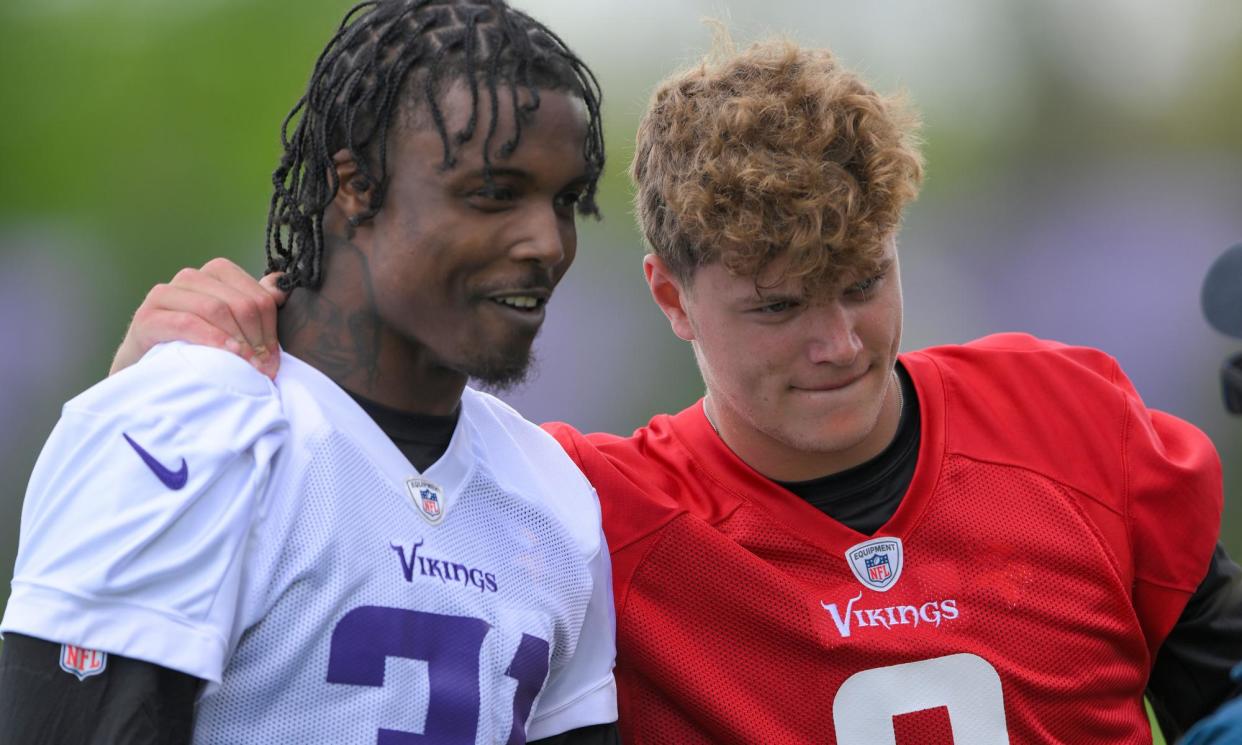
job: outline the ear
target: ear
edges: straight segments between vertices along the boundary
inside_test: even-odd
[[[332,204],[351,225],[358,226],[353,218],[364,214],[369,211],[372,185],[369,179],[362,173],[349,149],[343,148],[333,155],[333,165],[340,183]]]
[[[687,290],[662,259],[654,254],[647,254],[643,261],[644,272],[653,300],[669,320],[673,333],[684,341],[692,341],[696,338],[687,308],[689,298]]]

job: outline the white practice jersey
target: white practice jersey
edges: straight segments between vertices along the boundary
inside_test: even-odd
[[[616,719],[613,616],[609,566],[595,491],[551,437],[490,395],[466,389],[455,433],[446,453],[425,472],[419,473],[349,395],[312,367],[285,353],[275,385],[236,356],[177,342],[155,348],[139,363],[70,400],[36,464],[24,505],[13,589],[0,629],[147,661],[210,681],[196,709],[196,743],[518,743]]]

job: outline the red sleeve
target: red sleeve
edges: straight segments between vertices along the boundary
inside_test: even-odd
[[[1205,576],[1219,533],[1223,499],[1221,467],[1218,455],[1207,436],[1191,424],[1165,413],[1146,409],[1123,375],[1119,383],[1126,389],[1128,402],[1124,448],[1126,501],[1135,573],[1134,606],[1153,656],[1177,620],[1185,604]]]
[[[1088,496],[1081,504],[1113,553],[1120,575],[1132,587],[1132,604],[1149,649],[1154,656],[1207,571],[1220,528],[1222,485],[1220,461],[1210,440],[1192,424],[1147,407],[1115,360],[1101,351],[1046,341],[1022,334],[998,334],[962,346],[931,350],[935,359],[946,360],[957,414],[972,424],[950,432],[950,448],[987,459],[1008,457],[1003,442],[1016,435],[1006,429],[1015,420],[1031,423],[1023,429],[1022,465],[1046,474]]]
[[[627,437],[604,434],[583,434],[565,423],[551,423],[542,425],[562,446],[591,482],[599,496],[603,526],[612,560],[614,596],[618,613],[624,608],[632,575],[660,534],[659,530],[685,511],[670,495],[679,492],[675,477],[682,469],[662,467],[678,457],[681,449],[671,443],[672,437],[665,417],[657,417],[652,424]]]

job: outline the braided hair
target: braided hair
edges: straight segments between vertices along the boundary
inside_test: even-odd
[[[455,166],[457,148],[474,137],[478,129],[480,84],[491,100],[490,115],[483,136],[484,180],[491,186],[493,153],[505,159],[519,146],[523,124],[540,105],[539,89],[567,90],[583,99],[589,116],[584,152],[589,178],[588,189],[576,205],[580,214],[599,216],[594,193],[605,159],[600,113],[601,92],[594,74],[551,30],[500,0],[369,0],[352,7],[315,63],[306,92],[283,121],[280,138],[285,152],[273,176],[274,192],[270,203],[265,242],[268,271],[284,271],[278,285],[286,291],[298,286],[319,287],[324,251],[323,215],[340,186],[332,156],[347,148],[370,189],[369,209],[349,219],[355,226],[375,215],[383,204],[387,183],[387,134],[400,107],[425,106],[443,144],[443,170]],[[439,99],[446,83],[463,80],[471,94],[471,115],[462,130],[449,133]],[[499,110],[498,88],[507,85],[514,110],[515,128],[512,137],[495,147]],[[519,89],[527,91],[527,99],[519,104]]]

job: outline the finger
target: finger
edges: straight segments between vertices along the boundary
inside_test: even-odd
[[[192,276],[194,290],[218,299],[226,305],[240,329],[247,343],[251,345],[257,355],[266,355],[271,347],[275,346],[275,304],[252,277],[234,263],[225,259],[214,259]]]
[[[259,281],[260,285],[271,295],[278,306],[282,306],[288,297],[288,292],[279,289],[277,282],[284,274],[283,272],[272,272],[263,276]]]
[[[203,268],[203,273],[216,279],[225,285],[241,293],[250,300],[250,304],[240,307],[230,302],[240,324],[255,347],[255,357],[252,361],[261,371],[273,378],[279,365],[279,347],[277,331],[277,295],[283,300],[284,293],[274,293],[236,264],[220,257],[209,262]]]
[[[180,340],[206,344],[238,353],[248,359],[253,355],[252,344],[234,315],[227,299],[228,290],[220,287],[218,282],[205,276],[188,277],[178,274],[180,284],[158,285],[152,289],[136,313],[127,336],[131,336],[145,348],[167,341]],[[235,342],[236,348],[229,348],[223,343],[216,343],[201,337],[189,338],[185,334],[189,330],[198,328],[197,324],[190,323],[186,316],[192,316],[211,326]]]
[[[280,351],[278,336],[277,311],[284,303],[289,294],[279,289],[276,282],[283,273],[269,273],[260,279],[259,285],[275,305],[271,313],[264,312],[264,332],[271,340],[268,358],[265,362],[264,372],[274,378],[280,363],[279,357]]]

